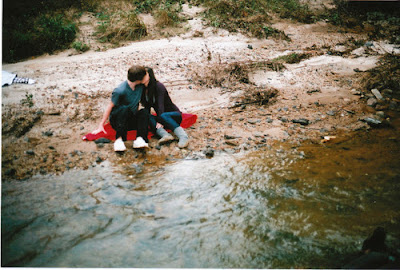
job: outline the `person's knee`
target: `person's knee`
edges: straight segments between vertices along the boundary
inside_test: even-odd
[[[138,111],[137,116],[137,117],[141,119],[145,119],[150,120],[150,115],[148,111],[144,109],[142,109]]]

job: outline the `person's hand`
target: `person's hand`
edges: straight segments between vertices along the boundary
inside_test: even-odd
[[[107,133],[105,130],[103,125],[100,125],[96,130],[92,131],[92,134],[96,134],[95,135],[101,132],[104,132],[106,135]]]
[[[156,127],[156,129],[163,128],[163,125],[157,122]]]

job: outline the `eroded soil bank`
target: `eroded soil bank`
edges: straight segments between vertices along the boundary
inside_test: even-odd
[[[306,141],[337,140],[353,132],[365,132],[378,121],[383,128],[399,128],[393,122],[399,109],[399,100],[392,96],[393,90],[387,89],[380,98],[361,86],[361,81],[368,70],[377,66],[381,55],[388,53],[399,54],[399,48],[384,41],[376,42],[368,41],[358,45],[360,40],[368,40],[364,33],[349,33],[323,22],[312,24],[302,24],[282,20],[273,25],[288,35],[292,41],[275,39],[259,40],[206,27],[198,17],[188,21],[192,31],[173,38],[136,42],[121,48],[100,52],[91,51],[77,55],[65,52],[55,55],[41,57],[20,63],[3,65],[3,69],[37,81],[34,85],[13,84],[2,89],[2,179],[25,179],[37,174],[61,173],[67,170],[96,166],[104,161],[161,165],[169,160],[185,158],[201,158],[219,151],[231,153],[256,149],[284,141],[292,142],[295,147]],[[154,68],[157,79],[165,84],[174,101],[183,112],[198,114],[198,122],[187,130],[192,141],[187,149],[181,150],[176,147],[176,142],[159,147],[155,137],[150,142],[151,148],[144,153],[131,149],[131,142],[126,142],[129,150],[122,156],[114,154],[112,144],[98,144],[81,140],[83,136],[95,129],[108,102],[112,91],[126,76],[126,70],[133,64],[141,64]],[[299,62],[291,64],[286,62],[277,69],[264,63],[295,54],[307,55]],[[269,91],[276,93],[269,100],[257,99],[257,95]],[[216,86],[208,83],[215,78],[225,78],[230,78]],[[248,70],[229,70],[225,67],[252,67]],[[238,79],[234,73],[238,71],[242,73]],[[200,38],[197,34],[200,30],[203,34]]]

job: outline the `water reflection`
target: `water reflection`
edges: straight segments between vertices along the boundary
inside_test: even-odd
[[[302,149],[284,148],[267,148],[258,152],[242,155],[218,155],[212,159],[179,161],[154,172],[147,172],[134,166],[117,166],[106,162],[87,171],[71,171],[61,176],[38,176],[28,181],[4,182],[2,188],[2,265],[7,266],[89,267],[258,268],[335,268],[344,263],[344,255],[359,249],[362,240],[378,225],[385,226],[389,232],[388,242],[399,248],[399,181],[400,170],[395,152],[372,170],[369,165],[378,161],[367,151],[363,153],[364,162],[353,158],[361,151],[351,142],[355,152],[342,145],[324,147],[311,145]]]

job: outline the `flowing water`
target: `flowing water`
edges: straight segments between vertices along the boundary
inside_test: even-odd
[[[284,144],[264,148],[258,151],[236,155],[220,154],[211,159],[185,160],[175,162],[158,169],[151,170],[135,164],[123,165],[106,162],[84,171],[72,170],[60,176],[37,176],[26,181],[10,181],[2,183],[2,265],[36,267],[111,267],[236,268],[339,268],[349,255],[360,249],[363,240],[378,226],[383,226],[388,232],[387,244],[396,252],[400,254],[400,201],[400,148],[396,137],[391,134],[367,134],[327,144],[309,144],[299,147],[292,147]]]

